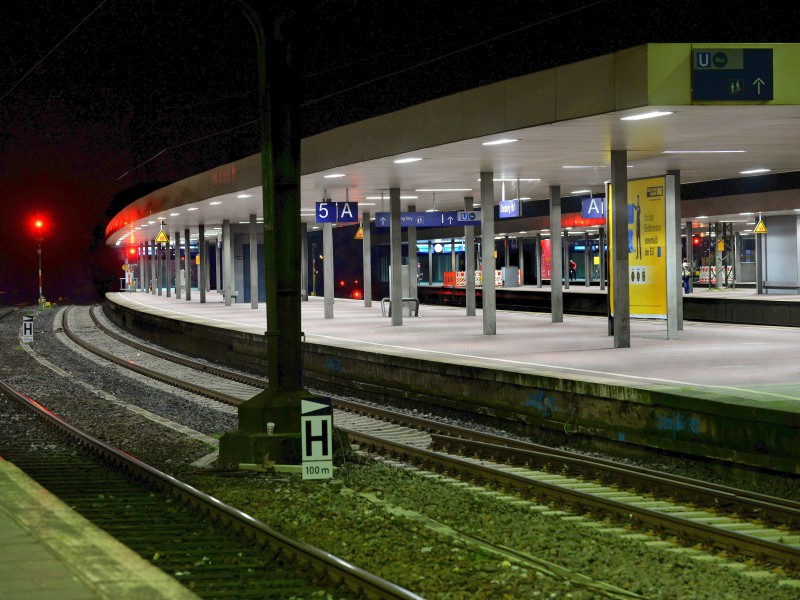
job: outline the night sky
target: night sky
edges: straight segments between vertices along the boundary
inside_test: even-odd
[[[6,1],[0,38],[0,207],[0,303],[35,302],[37,294],[37,254],[29,223],[39,213],[48,223],[43,247],[44,293],[49,300],[87,302],[100,300],[98,289],[122,275],[116,252],[105,249],[102,236],[108,218],[122,206],[156,188],[258,151],[256,54],[254,38],[236,0],[49,0],[40,2]],[[307,135],[469,88],[649,42],[800,42],[800,8],[781,2],[741,2],[609,0],[605,1],[473,0],[326,0],[291,4],[309,8],[302,18],[303,133]]]

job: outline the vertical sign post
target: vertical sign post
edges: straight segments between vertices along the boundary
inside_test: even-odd
[[[330,398],[301,399],[301,436],[302,458],[302,479],[328,479],[333,477],[333,451],[332,436],[333,422],[332,407]]]
[[[28,344],[33,342],[33,316],[23,316],[23,328],[22,339],[23,343],[28,343]]]

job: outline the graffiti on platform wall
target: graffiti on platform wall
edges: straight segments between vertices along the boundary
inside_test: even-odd
[[[326,366],[328,370],[338,375],[342,369],[342,365],[340,360],[335,357],[328,357]]]
[[[689,433],[696,434],[701,432],[700,422],[694,417],[688,417],[681,413],[675,412],[668,414],[656,412],[657,424],[657,430],[671,432],[674,436],[679,433],[688,431]]]
[[[523,405],[543,413],[544,417],[551,417],[555,412],[559,412],[559,409],[556,400],[548,395],[542,390],[532,390],[524,392],[524,400]]]

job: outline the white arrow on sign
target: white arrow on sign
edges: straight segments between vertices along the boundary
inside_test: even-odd
[[[753,83],[757,88],[757,94],[761,95],[761,86],[766,84],[759,76]]]

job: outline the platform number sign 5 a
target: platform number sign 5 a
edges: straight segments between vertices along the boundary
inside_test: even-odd
[[[333,423],[332,406],[330,398],[315,398],[301,400],[301,435],[302,457],[302,479],[327,479],[333,477],[333,450],[332,437]]]
[[[324,201],[316,203],[316,223],[358,223],[358,202],[332,202]]]

